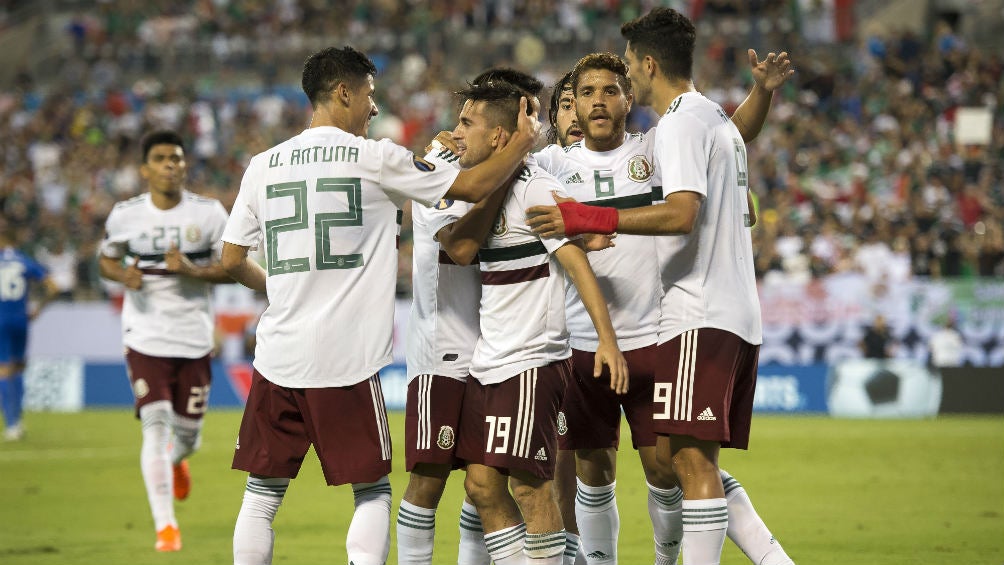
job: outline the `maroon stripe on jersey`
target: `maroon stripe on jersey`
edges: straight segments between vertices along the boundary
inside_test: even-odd
[[[524,268],[500,271],[481,271],[481,277],[482,283],[486,285],[504,285],[525,282],[547,277],[550,275],[548,262],[540,265]]]
[[[161,275],[165,276],[176,275],[177,273],[169,271],[165,269],[143,268],[140,269],[141,273],[149,275]]]

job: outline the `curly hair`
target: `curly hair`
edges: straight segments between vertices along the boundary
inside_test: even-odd
[[[301,85],[312,106],[330,99],[331,94],[340,81],[356,87],[366,79],[367,75],[375,76],[377,72],[375,65],[366,55],[349,46],[341,48],[329,47],[309,56],[304,63],[301,81]]]
[[[581,58],[576,64],[570,74],[570,79],[573,92],[576,92],[580,78],[587,70],[608,70],[616,75],[618,81],[625,93],[631,92],[631,84],[630,80],[627,76],[628,68],[625,62],[618,56],[612,53],[606,52],[592,53]]]
[[[670,8],[657,7],[645,15],[623,24],[621,28],[621,34],[629,42],[629,46],[639,57],[652,56],[666,76],[671,79],[692,79],[693,55],[696,37],[696,31],[691,21],[681,13]]]

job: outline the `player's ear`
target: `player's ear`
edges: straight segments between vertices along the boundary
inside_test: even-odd
[[[335,88],[333,95],[342,105],[346,107],[350,106],[353,93],[349,85],[343,82],[339,82]]]
[[[507,135],[504,129],[500,126],[496,126],[493,130],[491,140],[493,150],[504,145],[507,138]]]

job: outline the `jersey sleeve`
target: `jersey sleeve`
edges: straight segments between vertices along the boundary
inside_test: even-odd
[[[659,164],[658,171],[661,177],[661,184],[664,197],[674,192],[687,191],[697,192],[703,197],[707,197],[707,174],[709,159],[706,148],[706,139],[710,132],[705,124],[684,114],[670,114],[662,120],[656,132],[654,150],[654,160]]]
[[[552,191],[563,197],[569,197],[562,186],[551,176],[537,176],[527,183],[524,194],[523,210],[536,206],[554,206],[555,202],[552,195]],[[574,238],[569,238],[564,237],[545,237],[539,238],[550,255]]]
[[[412,199],[426,206],[431,206],[442,199],[460,172],[457,168],[440,159],[429,160],[419,157],[410,151],[385,139],[380,141],[381,165],[379,175],[380,184],[393,200],[400,201],[407,199]]]
[[[48,270],[41,264],[30,257],[24,255],[22,258],[26,269],[25,275],[27,279],[34,281],[39,281],[45,278],[48,274]]]
[[[114,259],[121,259],[125,254],[128,248],[128,240],[124,230],[122,211],[120,207],[114,206],[105,223],[105,235],[99,247],[99,253],[104,256]]]
[[[255,180],[257,169],[253,161],[246,171],[242,180],[240,189],[229,218],[226,223],[220,241],[254,249],[258,247],[262,234],[261,224],[259,220],[258,200],[255,194]]]

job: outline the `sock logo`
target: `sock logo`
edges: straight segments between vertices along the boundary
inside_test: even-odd
[[[700,414],[697,418],[697,420],[702,421],[714,421],[718,419],[714,415],[709,407],[706,407]]]
[[[542,461],[546,461],[548,460],[547,455],[544,448],[542,447],[541,447],[536,454],[534,458],[537,460]]]
[[[603,559],[608,557],[609,556],[602,551],[598,550],[587,554],[587,558],[594,559]]]

